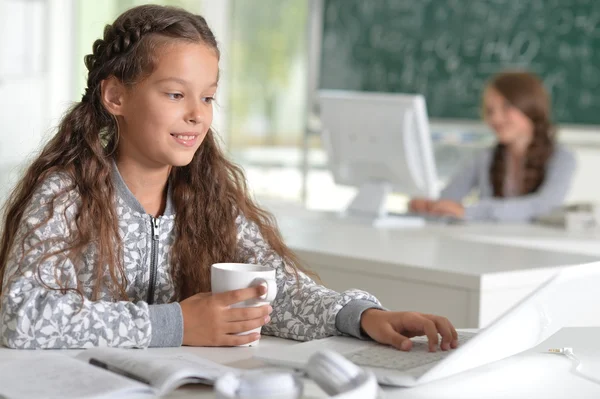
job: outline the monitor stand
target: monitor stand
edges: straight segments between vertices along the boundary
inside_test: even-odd
[[[358,223],[371,225],[375,227],[388,228],[419,227],[425,225],[425,219],[422,217],[408,214],[404,215],[389,215],[385,208],[386,196],[392,192],[392,184],[385,182],[369,182],[361,185],[358,190],[357,194],[346,209],[342,212],[341,217]]]

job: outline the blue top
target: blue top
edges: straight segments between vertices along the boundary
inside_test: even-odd
[[[441,194],[440,198],[460,202],[475,188],[479,193],[479,202],[465,207],[465,220],[481,220],[505,222],[527,222],[538,216],[545,214],[554,208],[562,205],[571,184],[573,174],[576,168],[576,161],[572,153],[562,146],[556,145],[554,152],[549,161],[544,181],[536,192],[516,197],[504,198],[494,198],[492,185],[489,176],[489,172],[495,147],[485,149],[462,165]]]

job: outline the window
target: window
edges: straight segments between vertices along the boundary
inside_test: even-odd
[[[302,144],[306,95],[307,45],[306,25],[309,2],[294,0],[230,0],[231,11],[229,51],[229,62],[228,122],[229,130],[226,136],[227,147],[236,161],[244,166],[251,187],[256,195],[300,200]]]

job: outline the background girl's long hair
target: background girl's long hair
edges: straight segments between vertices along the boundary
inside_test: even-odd
[[[518,109],[531,120],[534,128],[533,139],[526,151],[524,167],[524,179],[521,185],[521,195],[533,193],[537,191],[545,179],[547,165],[553,153],[555,144],[554,135],[554,129],[551,122],[550,107],[550,98],[543,85],[542,81],[532,74],[524,72],[505,72],[494,77],[488,85],[495,90],[507,100],[510,104]],[[494,197],[504,197],[504,185],[506,173],[506,146],[499,143],[495,147],[489,173]]]

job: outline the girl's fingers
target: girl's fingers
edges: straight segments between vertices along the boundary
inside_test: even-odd
[[[268,305],[258,307],[238,308],[233,308],[227,309],[224,313],[224,320],[228,322],[241,321],[251,320],[259,318],[268,316],[272,311],[272,307]]]
[[[257,328],[261,327],[270,321],[270,316],[264,316],[251,320],[232,322],[226,324],[224,332],[228,334],[234,334],[248,331]]]

